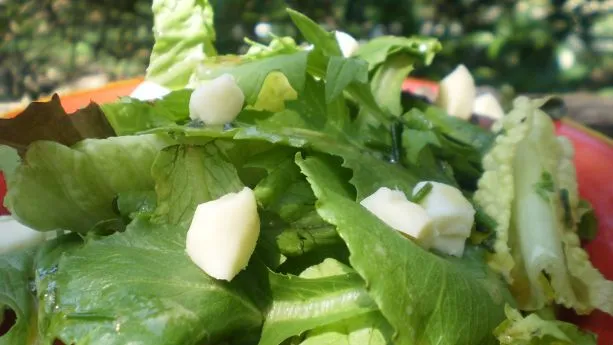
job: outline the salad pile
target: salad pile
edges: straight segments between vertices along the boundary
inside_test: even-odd
[[[156,41],[146,79],[172,91],[150,102],[127,97],[101,107],[94,104],[67,118],[56,100],[31,106],[22,116],[1,123],[0,163],[9,190],[4,203],[18,222],[36,231],[33,245],[17,249],[0,244],[0,307],[17,315],[14,325],[0,337],[0,344],[143,344],[152,345],[251,344],[442,345],[529,344],[596,344],[595,336],[555,318],[559,305],[585,315],[596,308],[613,315],[613,284],[596,271],[580,244],[580,235],[593,229],[589,205],[578,196],[571,144],[564,138],[555,136],[552,120],[541,108],[543,101],[520,98],[490,132],[420,98],[402,94],[401,84],[414,67],[428,65],[442,46],[433,38],[380,37],[360,45],[351,55],[342,52],[336,36],[296,11],[287,12],[308,44],[300,46],[290,37],[274,37],[269,46],[253,42],[246,55],[216,55],[212,8],[206,0],[154,0]],[[440,188],[452,188],[468,210],[452,220],[467,221],[466,234],[452,252],[399,231],[363,201],[384,190],[426,212],[449,200],[428,204]],[[433,218],[431,233],[445,232],[431,213],[423,216]],[[228,206],[228,200],[241,197],[240,207]],[[224,271],[214,279],[211,266]],[[444,240],[459,242],[452,234]],[[422,225],[412,233],[425,233]]]

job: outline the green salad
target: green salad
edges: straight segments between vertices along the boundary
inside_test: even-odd
[[[344,53],[336,36],[298,12],[287,10],[305,42],[301,44],[291,37],[274,37],[268,46],[254,42],[244,55],[217,55],[212,9],[207,0],[154,0],[155,40],[146,80],[167,92],[151,101],[128,97],[100,106],[93,104],[66,118],[57,99],[33,105],[20,117],[6,121],[0,139],[0,165],[9,188],[4,202],[14,218],[11,230],[27,239],[27,247],[6,230],[0,253],[0,308],[17,316],[11,328],[0,337],[0,345],[42,344],[108,345],[301,344],[385,345],[596,344],[596,336],[555,318],[560,306],[585,314],[597,309],[613,315],[613,285],[594,268],[580,245],[580,234],[590,226],[589,205],[578,197],[572,146],[565,138],[556,137],[551,119],[541,108],[545,100],[516,99],[511,110],[488,130],[449,114],[445,107],[402,93],[402,82],[414,68],[428,66],[441,47],[435,38],[381,36]]]

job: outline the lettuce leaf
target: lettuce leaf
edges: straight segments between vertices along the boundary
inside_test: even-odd
[[[16,316],[16,322],[6,334],[0,336],[0,345],[24,345],[31,344],[37,341],[38,335],[36,325],[36,301],[30,289],[30,282],[33,277],[33,250],[29,249],[13,253],[0,255],[0,313],[4,314],[4,307],[13,310]],[[3,322],[0,317],[0,324]]]
[[[330,166],[315,158],[302,159],[298,157],[297,162],[310,183],[318,200],[317,209],[323,219],[337,226],[337,230],[348,246],[351,254],[349,259],[352,266],[366,282],[369,293],[379,307],[383,315],[395,329],[394,344],[494,344],[495,340],[491,332],[504,318],[503,305],[513,301],[503,283],[496,274],[490,272],[477,251],[468,251],[462,260],[445,259],[430,253],[391,229],[349,197],[344,191],[343,182],[333,178],[335,174]]]
[[[497,223],[494,252],[488,259],[490,266],[505,276],[522,310],[538,310],[554,301],[580,313],[587,313],[596,308],[613,315],[613,282],[606,280],[598,270],[593,267],[585,250],[581,248],[575,225],[581,220],[578,214],[579,198],[574,166],[572,145],[564,138],[556,138],[552,120],[539,109],[541,102],[521,97],[515,100],[513,110],[496,126],[502,130],[492,149],[484,158],[483,164],[485,172],[479,181],[475,199]]]
[[[245,96],[245,100],[248,105],[254,105],[257,101],[265,81],[269,74],[276,71],[281,73],[287,78],[288,82],[295,91],[299,93],[303,90],[307,65],[307,60],[308,52],[302,51],[291,53],[289,54],[281,53],[262,59],[251,59],[243,57],[235,57],[223,59],[208,59],[199,69],[195,78],[194,86],[201,81],[209,80],[226,73],[232,75],[243,92]]]
[[[288,338],[314,328],[332,323],[376,310],[377,308],[366,291],[363,280],[355,273],[350,273],[325,277],[307,279],[294,276],[271,273],[270,280],[272,295],[272,304],[266,314],[259,345],[276,345]]]
[[[194,146],[176,145],[165,148],[157,157],[151,171],[153,177],[156,182],[155,187],[158,201],[158,205],[153,220],[162,224],[177,224],[187,228],[192,220],[196,207],[203,202],[216,199],[228,193],[240,191],[243,187],[235,168],[214,141],[204,146]]]
[[[596,345],[596,337],[592,334],[581,331],[578,327],[572,324],[560,321],[552,320],[545,320],[541,318],[536,314],[530,314],[525,317],[518,311],[506,305],[505,310],[507,318],[502,324],[495,329],[494,333],[502,345]]]
[[[172,92],[161,99],[152,101],[142,101],[133,98],[125,97],[115,102],[102,105],[101,108],[116,134],[122,136],[135,134],[140,132],[159,127],[168,127],[184,123],[189,119],[189,112],[188,105],[192,90],[185,89]]]
[[[81,244],[51,244],[40,255],[37,270],[48,273],[37,278],[37,288],[42,307],[40,329],[45,340],[57,338],[68,344],[123,344],[134,342],[153,344],[199,344],[231,339],[256,332],[262,323],[262,315],[258,304],[252,300],[250,293],[262,277],[259,270],[249,269],[243,272],[231,283],[220,282],[209,277],[193,264],[185,252],[185,239],[187,228],[181,217],[171,217],[180,221],[176,224],[156,224],[144,215],[138,215],[125,231]],[[225,160],[223,153],[216,149],[216,143],[211,143],[204,147],[172,148],[162,151],[153,168],[161,172],[155,175],[157,185],[172,185],[173,193],[158,193],[160,214],[188,215],[198,203],[234,191],[233,187],[241,184],[235,171],[228,173],[232,168],[220,163]],[[204,188],[205,194],[186,195],[185,191]],[[186,202],[172,202],[178,194],[184,195]],[[220,183],[215,177],[221,175],[230,180]]]
[[[213,44],[215,40],[215,31],[213,25],[213,10],[208,0],[186,0],[182,1],[166,0],[154,0],[152,7],[154,18],[154,35],[155,41],[147,70],[146,79],[157,83],[173,90],[185,88],[193,77],[198,65],[202,63],[207,56],[213,56],[218,55]]]
[[[336,323],[328,326],[321,327],[307,333],[306,338],[300,345],[392,345],[391,339],[393,334],[392,328],[382,315],[378,312],[372,312]]]
[[[378,310],[361,315],[357,316],[308,331],[305,336],[305,340],[300,343],[302,345],[332,344],[349,345],[391,345],[390,340],[394,331],[386,320]],[[300,274],[301,277],[312,279],[326,277],[343,275],[349,273],[354,272],[351,268],[333,259],[328,258],[321,263],[310,267]]]
[[[82,141],[70,148],[54,142],[39,141],[31,145],[23,161],[7,179],[8,192],[5,198],[5,204],[15,218],[24,224],[39,231],[68,230],[79,232],[87,232],[98,222],[118,217],[113,208],[113,200],[120,193],[131,191],[144,191],[153,189],[153,180],[150,170],[158,151],[170,142],[165,137],[156,135],[115,137],[106,139],[89,139]]]

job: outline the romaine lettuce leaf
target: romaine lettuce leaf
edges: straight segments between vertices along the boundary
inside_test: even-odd
[[[38,338],[36,323],[37,316],[35,298],[30,288],[31,279],[33,278],[33,258],[34,250],[28,249],[14,253],[0,255],[0,313],[4,314],[4,308],[12,309],[16,316],[16,322],[6,334],[0,336],[0,345],[23,345],[32,344],[36,342]],[[0,324],[3,322],[0,317]]]
[[[167,137],[156,135],[115,137],[106,139],[86,139],[70,148],[54,142],[39,141],[30,146],[22,163],[7,179],[8,192],[5,198],[5,204],[16,219],[28,226],[40,231],[63,230],[86,232],[99,222],[118,217],[113,208],[113,200],[120,193],[131,191],[145,191],[153,189],[153,180],[150,170],[158,151],[170,143]]]
[[[294,276],[271,273],[270,278],[270,283],[272,294],[272,304],[266,314],[259,345],[277,345],[286,339],[305,331],[376,310],[377,308],[368,294],[364,286],[364,281],[355,273],[350,273],[326,277],[306,279]]]
[[[483,164],[485,172],[479,181],[479,187],[474,198],[497,223],[494,252],[489,258],[490,265],[505,276],[522,310],[538,310],[553,301],[582,313],[589,313],[595,307],[613,315],[613,282],[607,280],[592,265],[586,252],[581,247],[576,228],[579,198],[573,160],[572,145],[565,139],[556,137],[552,120],[538,108],[542,102],[519,98],[514,103],[514,109],[496,125],[502,130],[491,151],[485,156]]]
[[[307,333],[306,338],[300,345],[392,345],[391,339],[393,335],[393,331],[390,325],[381,314],[377,311],[348,319],[337,323],[322,327],[316,329]]]
[[[207,56],[213,56],[217,54],[213,44],[215,40],[215,31],[213,25],[213,10],[208,0],[154,0],[152,7],[154,18],[154,35],[155,41],[147,70],[146,79],[157,83],[173,90],[185,88],[192,78],[199,64],[201,64]]]
[[[592,334],[581,331],[578,327],[572,324],[555,320],[545,320],[541,318],[536,314],[530,314],[525,317],[518,311],[506,305],[505,310],[507,318],[502,324],[495,329],[494,333],[502,345],[596,345],[596,337]]]
[[[299,344],[304,345],[317,345],[321,344],[338,345],[391,345],[390,340],[394,331],[386,320],[378,310],[361,315],[357,316],[338,322],[314,329],[306,333],[304,341]],[[328,258],[321,263],[310,267],[301,273],[300,277],[311,279],[334,276],[338,276],[354,272],[351,268],[333,259]]]
[[[503,306],[512,300],[501,279],[486,267],[479,252],[468,251],[463,259],[446,259],[430,253],[391,229],[345,194],[342,181],[331,179],[334,174],[330,167],[316,158],[298,158],[297,162],[310,183],[318,199],[317,209],[323,219],[337,226],[337,230],[348,246],[351,254],[350,259],[352,266],[366,282],[370,296],[375,300],[382,313],[394,328],[395,334],[392,340],[396,344],[494,344],[493,329],[504,320]]]

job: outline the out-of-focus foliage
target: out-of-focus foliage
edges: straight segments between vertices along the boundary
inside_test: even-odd
[[[444,49],[428,70],[418,70],[416,74],[438,79],[459,63],[465,63],[475,74],[478,82],[494,85],[511,84],[517,91],[536,92],[563,91],[581,89],[597,89],[613,84],[613,2],[605,0],[525,0],[521,1],[499,0],[337,0],[211,0],[216,12],[217,46],[221,52],[245,51],[244,36],[266,42],[270,32],[279,35],[296,35],[284,8],[290,6],[314,18],[331,29],[342,29],[363,40],[384,34],[403,35],[419,34],[437,36],[443,43]],[[62,83],[84,74],[103,71],[116,78],[143,74],[152,44],[150,0],[0,0],[0,98],[18,98],[27,93],[32,97],[48,92]]]

